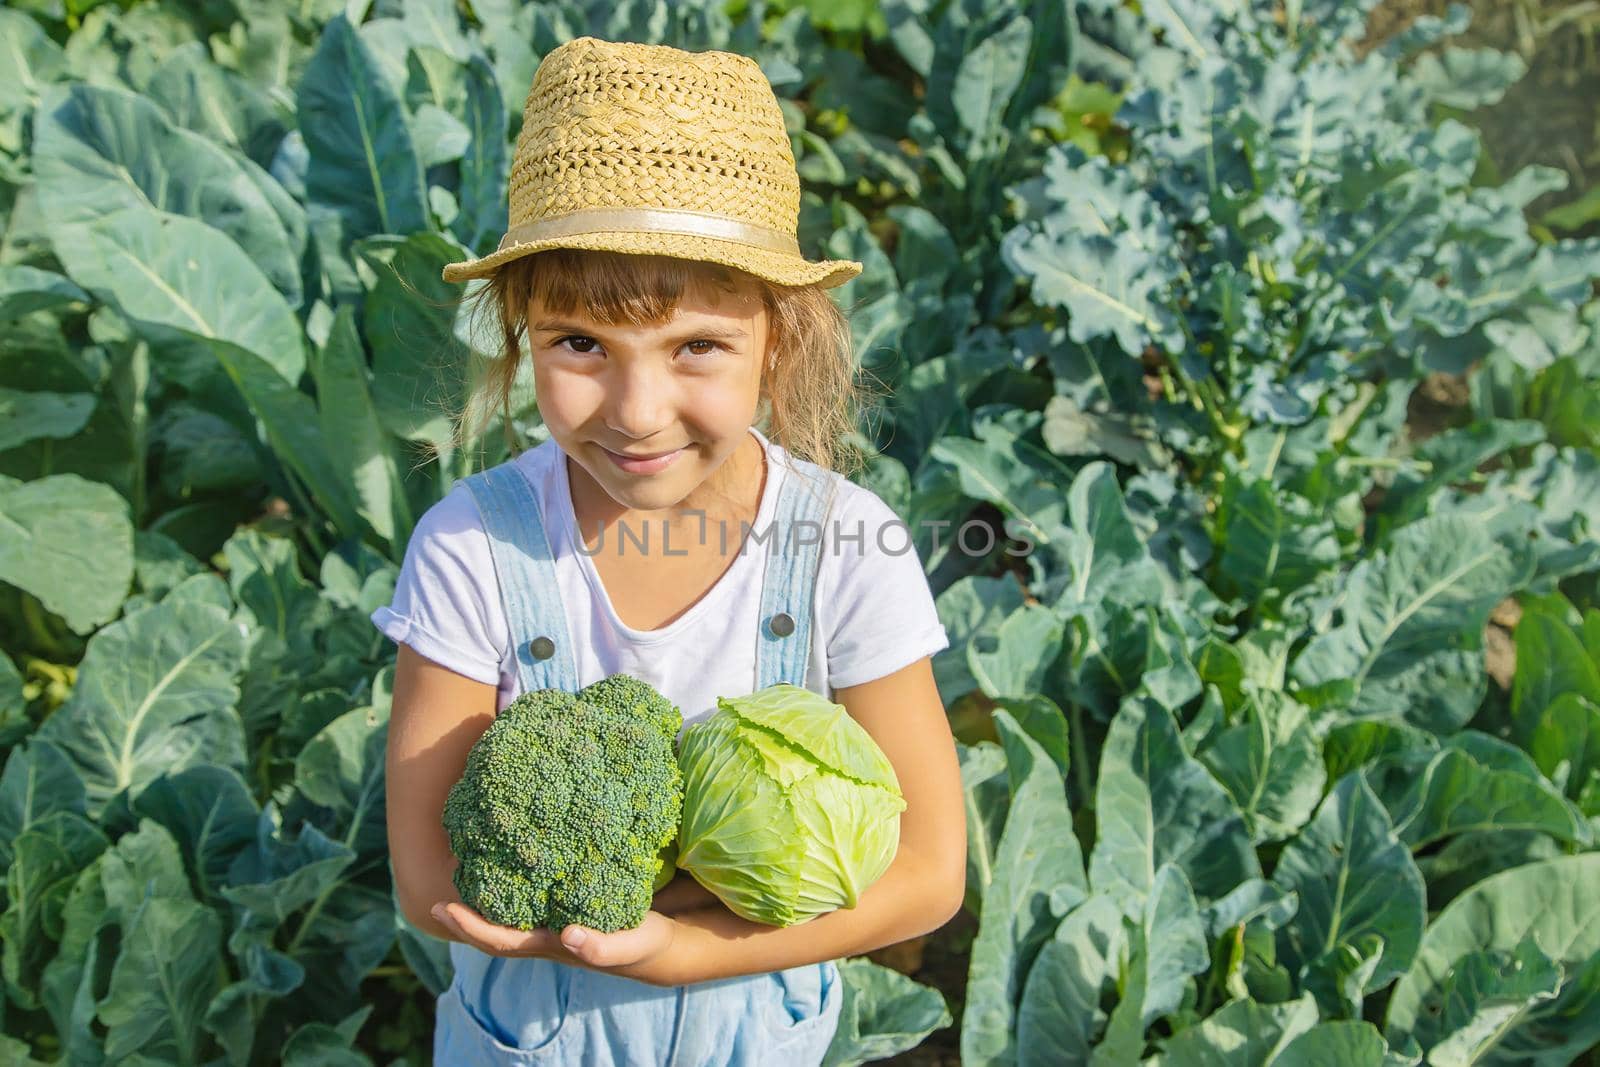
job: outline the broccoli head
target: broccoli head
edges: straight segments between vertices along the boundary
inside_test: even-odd
[[[618,673],[572,694],[550,689],[523,694],[505,708],[470,750],[462,778],[449,791],[442,820],[459,863],[453,881],[464,902],[497,924],[524,929],[579,924],[607,932],[638,926],[647,912],[663,871],[662,854],[676,839],[681,814],[682,781],[675,755],[676,736],[682,722],[681,711],[646,682]]]

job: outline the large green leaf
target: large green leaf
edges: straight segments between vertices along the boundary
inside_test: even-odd
[[[1029,1067],[1066,1063],[1087,1063],[1108,1018],[1100,1004],[1116,989],[1127,936],[1122,903],[1099,892],[1068,913],[1059,924],[1052,939],[1043,946],[1029,971],[1017,1013],[1018,1064]]]
[[[1111,720],[1124,700],[1145,692],[1163,707],[1175,712],[1204,692],[1198,671],[1191,661],[1185,633],[1186,612],[1176,604],[1147,604],[1135,607],[1114,604],[1091,607],[1076,619],[1074,630],[1079,642],[1072,652],[1069,692],[1073,700],[1093,712],[1098,719]]]
[[[0,387],[0,452],[39,438],[67,438],[79,432],[88,421],[96,404],[96,398],[90,393],[65,393],[17,390]]]
[[[322,439],[332,454],[332,467],[345,481],[345,492],[375,533],[396,549],[408,541],[414,522],[393,440],[386,434],[375,408],[373,381],[355,325],[354,310],[348,306],[339,308],[332,323],[326,344],[312,356],[311,367],[317,391],[317,409]]]
[[[1162,866],[1146,899],[1142,920],[1133,926],[1129,940],[1130,962],[1119,984],[1121,998],[1111,1016],[1103,1041],[1089,1061],[1095,1067],[1110,1067],[1135,1061],[1143,1055],[1145,1030],[1156,1020],[1178,1009],[1188,989],[1190,976],[1206,969],[1210,962],[1205,928],[1196,901],[1180,867],[1169,863]]]
[[[311,398],[276,373],[270,363],[249,349],[218,340],[209,345],[211,353],[260,422],[276,456],[305,483],[314,500],[338,529],[352,536],[361,531],[361,522],[349,494],[347,477],[336,465],[338,456],[328,448]]]
[[[1436,52],[1430,51],[1419,56],[1410,75],[1420,90],[1431,100],[1465,113],[1498,103],[1510,87],[1522,79],[1528,70],[1527,61],[1515,51],[1505,51],[1495,48],[1465,48],[1452,45]]]
[[[1523,736],[1531,734],[1544,711],[1561,696],[1571,694],[1600,705],[1600,657],[1586,648],[1581,631],[1570,625],[1561,608],[1563,601],[1532,603],[1518,622],[1514,633],[1517,666],[1512,685],[1511,710],[1513,721]]]
[[[1564,780],[1567,796],[1579,801],[1585,816],[1600,815],[1600,706],[1576,694],[1568,693],[1557,698],[1549,704],[1535,722],[1529,746],[1532,757],[1546,777]]]
[[[142,90],[165,109],[177,124],[256,161],[281,162],[281,157],[275,158],[290,124],[285,122],[283,97],[278,94],[281,78],[292,72],[281,67],[271,70],[269,77],[258,81],[246,75],[246,63],[237,68],[229,65],[227,46],[220,46],[216,61],[208,42],[195,40],[168,51],[160,68]],[[250,171],[277,211],[298,253],[304,252],[305,222],[304,211],[279,180],[264,172]],[[287,30],[287,20],[279,21],[262,9],[250,9],[254,18],[247,41],[251,60],[266,66],[276,63],[270,56],[273,48],[289,42],[274,39],[274,23]]]
[[[458,195],[460,211],[450,225],[462,245],[482,253],[497,243],[509,224],[506,191],[508,165],[505,110],[501,90],[492,67],[481,55],[473,55],[464,71],[464,96],[461,116],[471,137],[460,161],[461,180]]]
[[[1508,449],[1532,445],[1543,439],[1545,433],[1538,423],[1530,420],[1489,420],[1439,434],[1428,440],[1418,451],[1426,475],[1401,474],[1385,495],[1379,517],[1383,524],[1401,525],[1421,517],[1434,496],[1444,486],[1465,480],[1487,461]]]
[[[1423,519],[1396,532],[1387,550],[1357,564],[1350,573],[1341,606],[1342,625],[1315,638],[1294,663],[1293,674],[1305,700],[1314,706],[1343,706],[1362,716],[1401,718],[1430,729],[1451,730],[1465,723],[1477,709],[1484,687],[1481,652],[1475,651],[1490,611],[1531,575],[1532,557],[1514,555],[1477,525],[1460,517],[1439,515]]]
[[[37,820],[53,812],[64,811],[82,815],[86,810],[86,794],[84,785],[63,753],[47,741],[36,738],[11,750],[0,778],[0,866],[10,867],[16,837]]]
[[[364,302],[364,329],[373,352],[373,400],[383,426],[402,438],[448,447],[451,439],[451,411],[464,402],[468,367],[473,356],[456,332],[456,303],[462,296],[459,286],[443,282],[440,272],[445,264],[471,257],[468,251],[447,234],[415,233],[403,238],[371,238],[356,245],[357,251],[378,276]]]
[[[18,318],[33,311],[73,305],[91,303],[91,297],[68,279],[54,272],[20,264],[0,265],[0,318],[9,319]]]
[[[201,1025],[207,1006],[222,984],[221,922],[216,912],[198,903],[170,897],[149,896],[127,922],[111,977],[109,994],[99,1007],[99,1018],[107,1026],[106,1053],[113,1062],[138,1054],[153,1061],[192,1066],[210,1061],[209,1041]]]
[[[952,1019],[942,995],[936,990],[862,957],[839,961],[844,996],[839,1026],[823,1061],[824,1067],[848,1067],[892,1056],[918,1045],[929,1033],[950,1025]]]
[[[1055,612],[1038,604],[1025,604],[1004,620],[993,635],[983,635],[967,645],[967,668],[984,693],[992,699],[1023,697],[1043,691],[1061,648],[1065,626],[1064,619]]]
[[[1600,882],[1600,853],[1591,852],[1528,864],[1486,878],[1453,900],[1429,926],[1412,966],[1396,985],[1388,1005],[1386,1028],[1392,1042],[1413,1036],[1425,1050],[1450,1036],[1441,1030],[1440,1020],[1449,1017],[1448,997],[1461,995],[1450,979],[1460,969],[1483,966],[1468,959],[1487,952],[1496,970],[1530,938],[1544,956],[1562,968],[1565,978],[1558,996],[1518,1013],[1479,1062],[1502,1063],[1565,1064],[1600,1040],[1600,895],[1593,890]]]
[[[298,258],[304,241],[304,221],[292,200],[280,194],[275,204],[267,192],[278,184],[254,163],[205,137],[174,125],[160,107],[145,97],[121,88],[80,83],[53,87],[44,93],[35,120],[34,166],[39,182],[40,204],[55,225],[92,222],[125,208],[151,208],[195,219],[226,234],[293,307],[302,300]],[[291,212],[291,226],[285,227],[282,212]]]
[[[1142,422],[1122,415],[1104,414],[1082,410],[1072,398],[1058,394],[1047,402],[1041,431],[1047,448],[1058,455],[1073,456],[1108,456],[1122,463],[1141,468],[1156,468],[1169,466],[1172,458]]]
[[[1583,844],[1591,842],[1589,828],[1556,788],[1546,780],[1528,754],[1502,741],[1476,731],[1464,731],[1446,740],[1430,758],[1425,751],[1414,751],[1379,764],[1383,799],[1394,821],[1395,833],[1415,851],[1444,837],[1477,830],[1537,829],[1565,841]]]
[[[295,313],[250,256],[226,235],[198,220],[143,206],[133,206],[106,214],[90,222],[64,224],[53,229],[55,249],[73,280],[116,308],[156,346],[156,361],[170,376],[193,388],[215,373],[215,358],[205,340],[225,341],[252,352],[292,387],[306,368],[302,330]]]
[[[1279,958],[1319,1000],[1326,1013],[1342,1002],[1359,1003],[1365,993],[1381,988],[1405,971],[1415,957],[1424,922],[1424,884],[1408,849],[1396,837],[1386,813],[1360,773],[1345,776],[1329,794],[1310,823],[1283,849],[1272,880],[1299,895],[1299,910],[1278,932]]]
[[[96,1009],[108,999],[114,966],[126,947],[135,920],[146,901],[157,897],[183,903],[193,902],[193,893],[177,842],[160,824],[144,819],[134,832],[124,834],[79,876],[65,903],[60,951],[45,968],[41,995],[63,1038],[63,1056],[72,1063],[102,1063],[103,1028],[96,1024]],[[166,1005],[150,1005],[158,1014]]]
[[[1237,803],[1255,842],[1280,840],[1294,834],[1310,817],[1320,800],[1326,780],[1323,762],[1304,707],[1281,693],[1262,691],[1252,694],[1240,711],[1241,721],[1221,731],[1199,756]]]
[[[192,871],[201,901],[217,903],[230,866],[239,853],[254,841],[259,811],[240,775],[231,768],[203,763],[175,773],[163,774],[137,795],[132,808],[137,815],[159,822],[178,842],[188,869]]]
[[[283,1050],[283,1067],[371,1067],[372,1060],[354,1047],[357,1036],[363,1024],[375,1007],[369,1004],[354,1011],[336,1026],[321,1022],[311,1022],[298,1027],[290,1036]]]
[[[315,653],[317,633],[326,627],[331,607],[320,595],[316,586],[301,576],[295,542],[286,537],[268,535],[259,529],[242,527],[223,546],[229,586],[243,619],[283,640],[293,655],[307,656]]]
[[[962,140],[970,142],[968,158],[977,159],[994,152],[997,139],[1004,135],[1002,117],[1023,76],[1032,35],[1032,22],[1019,14],[994,33],[966,51],[955,74],[950,99],[963,135]]]
[[[1273,592],[1280,596],[1300,588],[1339,562],[1339,546],[1332,523],[1326,520],[1300,496],[1282,491],[1267,478],[1246,484],[1232,478],[1226,483],[1219,506],[1223,551],[1217,567],[1228,588],[1237,590],[1248,602],[1257,603]]]
[[[347,843],[332,840],[309,822],[290,838],[275,825],[273,812],[262,811],[256,843],[234,860],[223,896],[234,905],[234,928],[228,944],[245,978],[261,989],[281,995],[295,993],[304,1005],[320,1005],[328,1011],[353,1010],[359,1005],[360,980],[386,956],[395,936],[390,891],[377,892],[359,877],[386,862],[381,854],[358,855]]]
[[[1460,960],[1441,988],[1443,1011],[1429,1029],[1441,1037],[1429,1049],[1428,1062],[1441,1065],[1466,1065],[1500,1060],[1496,1050],[1504,1035],[1521,1026],[1530,1013],[1557,996],[1563,980],[1562,969],[1540,950],[1536,939],[1528,935],[1513,952],[1475,952]]]
[[[1197,895],[1206,900],[1222,896],[1243,881],[1261,873],[1242,818],[1228,794],[1203,765],[1188,755],[1170,712],[1148,697],[1135,697],[1125,701],[1108,734],[1102,754],[1096,802],[1097,833],[1090,861],[1090,882],[1097,893],[1112,893],[1132,912],[1140,908],[1162,865],[1171,861],[1182,867]]]
[[[387,713],[384,709],[368,706],[352,709],[322,730],[301,751],[295,763],[295,782],[301,793],[311,800],[332,810],[343,833],[343,842],[361,853],[383,852],[386,847],[384,755],[388,731]]]
[[[108,910],[101,874],[106,853],[102,854],[80,871],[66,897],[62,912],[62,930],[56,955],[45,965],[40,981],[40,1000],[56,1025],[63,1061],[95,1065],[103,1061],[102,1035],[95,1021],[96,1004],[103,998],[116,945],[114,936],[101,937],[103,929],[117,920]]]
[[[46,34],[38,21],[21,9],[0,9],[0,39],[7,41],[8,47],[0,53],[0,112],[13,113],[25,110],[33,105],[42,87],[67,73],[67,64],[62,48]]]
[[[1150,1067],[1268,1067],[1275,1062],[1286,1045],[1315,1024],[1318,1016],[1315,1001],[1307,995],[1299,1000],[1280,1004],[1259,1004],[1250,1000],[1232,1000],[1199,1024],[1183,1030],[1167,1042],[1162,1056],[1150,1062]]]
[[[973,499],[992,503],[1013,521],[1015,529],[1039,551],[1056,554],[1064,552],[1065,512],[1061,489],[1054,476],[1060,473],[1027,460],[1027,453],[1007,455],[1004,449],[963,437],[945,436],[935,441],[927,451],[930,458],[949,465],[956,473],[962,492]]]
[[[6,880],[7,908],[0,916],[0,954],[8,998],[24,1008],[36,1007],[41,970],[62,934],[62,911],[76,876],[107,846],[104,835],[82,815],[61,810],[36,821],[16,838]]]
[[[1125,353],[1138,354],[1151,342],[1174,347],[1182,343],[1173,312],[1166,303],[1165,294],[1179,268],[1172,256],[1105,236],[1076,231],[1061,223],[1058,215],[1051,215],[1038,227],[1019,227],[1008,233],[999,250],[1010,268],[1031,280],[1035,301],[1056,305],[1068,311],[1072,340],[1082,343],[1100,337],[1112,337]]]
[[[1018,1054],[1016,1012],[1026,974],[1040,948],[1057,924],[1051,910],[1054,897],[1066,889],[1080,898],[1086,893],[1082,858],[1076,837],[1070,832],[1072,821],[1062,777],[1043,749],[1003,709],[993,715],[1006,755],[1011,801],[994,860],[993,879],[983,897],[977,937],[973,945],[961,1039],[963,1064],[1014,1064]]]
[[[1272,1062],[1273,1067],[1321,1067],[1337,1063],[1341,1067],[1390,1067],[1389,1049],[1377,1028],[1368,1022],[1339,1020],[1319,1023],[1293,1039]]]
[[[103,628],[91,637],[72,697],[41,726],[39,736],[57,745],[72,761],[87,787],[91,810],[97,811],[115,794],[125,789],[137,792],[159,776],[206,762],[243,769],[245,758],[242,726],[234,706],[239,694],[234,680],[241,668],[245,637],[241,626],[211,604],[169,599]]]
[[[378,59],[342,13],[327,23],[298,88],[299,124],[311,159],[305,188],[310,198],[337,211],[344,223],[345,241],[377,233],[404,235],[427,228],[429,219],[422,171],[400,98],[381,72]]]
[[[0,476],[0,579],[33,593],[47,609],[61,615],[71,629],[84,634],[115,617],[129,592],[133,571],[133,532],[127,500],[104,483],[89,481],[75,474],[59,474],[24,483]]]
[[[1008,698],[996,701],[996,707],[1004,708],[1043,749],[1065,778],[1072,773],[1070,758],[1069,725],[1062,709],[1050,697],[1036,695],[1032,696]]]
[[[141,393],[149,362],[146,347],[126,339],[120,318],[108,309],[96,309],[86,321],[95,344],[81,344],[78,335],[65,333],[62,320],[50,312],[31,313],[9,323],[0,338],[0,385],[30,394],[95,395],[99,398],[82,429],[66,438],[40,437],[0,454],[0,472],[27,481],[58,473],[72,473],[106,484],[131,500],[137,497],[143,471]],[[50,254],[46,246],[38,254]]]
[[[950,641],[950,654],[933,657],[932,665],[941,698],[946,707],[978,686],[961,651],[971,642],[983,637],[998,641],[999,626],[1023,605],[1023,593],[1019,583],[1009,578],[968,575],[957,580],[937,595],[936,602],[937,611]]]
[[[964,803],[967,843],[965,907],[975,915],[979,914],[981,898],[994,879],[995,858],[1010,802],[1004,750],[999,745],[985,741],[972,745],[958,744]]]
[[[1153,563],[1133,523],[1112,466],[1101,461],[1088,464],[1074,478],[1067,494],[1067,514],[1071,529],[1062,550],[1066,555],[1071,576],[1058,605],[1095,605],[1105,597],[1126,604],[1155,602],[1163,598],[1166,588],[1159,568]]]

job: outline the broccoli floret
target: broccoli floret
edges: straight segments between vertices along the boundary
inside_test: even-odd
[[[677,838],[683,794],[674,741],[683,721],[680,710],[647,683],[618,673],[572,694],[550,689],[523,694],[504,709],[469,752],[463,777],[449,791],[442,820],[459,863],[453,881],[464,902],[493,922],[522,929],[580,924],[606,932],[635,927],[643,920],[663,871],[663,854]]]

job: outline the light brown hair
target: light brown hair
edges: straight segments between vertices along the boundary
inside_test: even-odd
[[[742,286],[755,286],[768,312],[770,353],[777,365],[763,369],[764,380],[754,425],[793,455],[849,477],[864,468],[866,455],[856,442],[859,419],[877,404],[878,391],[868,384],[869,372],[858,370],[848,320],[826,291],[816,286],[783,286],[720,264],[663,256],[561,248],[521,257],[500,266],[479,290],[464,299],[472,311],[471,336],[491,336],[498,350],[473,378],[465,404],[452,413],[452,444],[458,451],[472,446],[498,412],[503,416],[508,450],[517,450],[511,423],[511,398],[524,355],[528,309],[533,298],[554,315],[578,311],[603,324],[653,325],[667,321],[685,293],[739,292]],[[487,313],[494,330],[479,332],[477,320]]]

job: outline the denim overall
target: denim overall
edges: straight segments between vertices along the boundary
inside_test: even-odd
[[[831,960],[776,972],[663,988],[605,972],[534,958],[501,958],[452,941],[453,984],[438,998],[434,1056],[439,1067],[483,1067],[532,1064],[593,1067],[803,1067],[820,1063],[837,1026],[842,997],[839,972]],[[580,688],[551,552],[534,490],[517,464],[509,462],[465,478],[483,517],[512,636],[522,692],[552,687],[571,692]],[[820,532],[834,488],[830,471],[792,456],[782,478],[772,537],[759,547],[767,557],[763,584],[755,688],[786,682],[802,687],[809,655],[813,592],[821,548],[817,536],[797,537],[798,523],[809,518]]]

